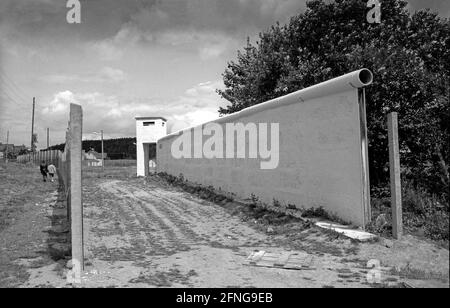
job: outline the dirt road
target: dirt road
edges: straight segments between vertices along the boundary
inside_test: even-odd
[[[247,217],[245,221],[231,208],[206,201],[171,186],[156,176],[145,179],[133,178],[89,180],[89,185],[85,185],[86,230],[87,256],[93,270],[85,279],[86,285],[102,285],[136,287],[345,287],[366,287],[371,285],[367,279],[367,261],[372,259],[370,251],[374,246],[362,249],[362,245],[312,227],[299,228],[293,224],[267,226]],[[303,270],[296,270],[251,266],[246,263],[247,258],[253,251],[264,251],[277,255],[290,254],[303,256]],[[402,286],[404,279],[381,269],[384,286]]]
[[[86,271],[82,278],[82,286],[91,287],[374,287],[403,287],[405,282],[417,286],[448,286],[448,251],[411,237],[387,245],[383,242],[367,244],[356,243],[335,234],[325,232],[315,227],[280,217],[274,220],[268,215],[256,218],[249,214],[244,215],[233,203],[216,204],[205,200],[170,185],[162,178],[155,176],[144,179],[135,177],[133,168],[109,168],[105,173],[87,170],[83,174],[83,192],[86,256]],[[65,278],[66,269],[61,269],[61,260],[55,263],[48,258],[41,264],[42,256],[31,264],[22,258],[11,263],[20,267],[23,278],[14,285],[25,286],[70,287]],[[297,270],[249,265],[246,259],[253,251],[262,251],[279,256],[294,255],[300,262],[303,269]],[[41,211],[49,212],[58,201],[54,188],[40,197],[44,202]],[[378,269],[382,283],[373,283],[367,264],[368,260],[379,260],[382,267]],[[8,240],[16,231],[14,224],[2,232],[3,241],[12,247]],[[42,224],[30,229],[43,241],[49,242],[47,230],[36,230]]]

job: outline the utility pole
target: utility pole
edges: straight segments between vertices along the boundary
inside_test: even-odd
[[[47,128],[47,151],[49,148],[49,128]]]
[[[9,142],[9,129],[7,132],[6,146],[5,153],[5,161],[7,164],[8,160],[8,156]]]
[[[104,151],[103,136],[103,130],[101,130],[101,147],[102,163],[102,171],[104,171]]]
[[[31,136],[31,150],[33,154],[34,152],[34,123],[35,107],[35,97],[33,97],[32,115],[32,119]]]

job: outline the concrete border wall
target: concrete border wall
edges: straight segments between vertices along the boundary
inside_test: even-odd
[[[260,201],[271,204],[275,201],[281,206],[294,205],[299,208],[321,207],[344,220],[362,227],[368,222],[370,209],[365,113],[365,98],[362,88],[372,83],[372,73],[365,68],[296,92],[243,110],[207,123],[171,134],[158,140],[157,151],[157,172],[164,172],[177,176],[182,174],[187,180],[235,194],[241,198],[249,198],[252,194],[258,197]],[[194,155],[196,143],[195,134],[211,123],[220,125],[224,133],[223,140],[227,139],[225,126],[230,123],[246,125],[250,123],[267,123],[268,127],[278,123],[279,129],[279,162],[276,169],[261,170],[262,157],[248,158],[249,137],[245,142],[246,158],[174,158],[172,148],[179,143],[179,138],[188,133],[192,135],[190,152]],[[200,147],[204,146],[209,137],[203,136]],[[235,140],[234,153],[241,150]]]

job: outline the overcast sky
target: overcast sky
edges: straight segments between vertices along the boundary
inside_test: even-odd
[[[96,133],[103,129],[106,137],[120,137],[135,136],[134,116],[163,116],[169,118],[169,130],[173,131],[216,118],[218,107],[227,104],[215,93],[215,89],[223,87],[221,76],[228,61],[235,58],[237,50],[244,46],[247,36],[254,37],[277,21],[284,23],[292,16],[304,10],[305,0],[82,0],[81,24],[67,24],[66,19],[66,0],[0,0],[0,142],[6,142],[6,131],[10,129],[10,143],[30,145],[31,105],[33,95],[37,99],[35,130],[38,134],[39,148],[45,147],[45,131],[48,126],[51,131],[51,144],[62,143],[68,117],[68,104],[72,102],[82,104],[84,112],[84,138],[96,138]],[[409,0],[411,11],[427,7],[437,11],[444,17],[450,17],[450,0]]]

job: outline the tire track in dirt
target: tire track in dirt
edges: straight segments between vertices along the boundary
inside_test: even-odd
[[[95,230],[96,236],[100,235],[100,240],[108,241],[108,237],[116,234],[126,238],[127,245],[113,248],[107,248],[106,246],[92,247],[94,255],[101,255],[103,260],[134,260],[143,259],[147,253],[152,255],[163,254],[167,252],[163,246],[158,244],[157,238],[152,235],[150,223],[145,220],[145,213],[140,210],[140,216],[136,207],[133,206],[133,201],[128,198],[121,195],[119,191],[113,191],[109,189],[109,184],[106,190],[103,182],[98,185],[100,189],[96,194],[100,194],[101,203],[107,202],[108,206],[108,210],[102,209],[102,217],[101,221],[110,223],[104,228],[110,232],[103,232],[101,228],[93,225],[92,229]]]
[[[171,201],[168,197],[162,197],[159,191],[148,192],[142,193],[138,196],[134,196],[141,201],[144,206],[151,200],[155,202],[152,204],[157,211],[163,216],[164,216],[170,220],[172,224],[176,226],[191,243],[197,243],[205,239],[192,229],[193,222],[200,220],[199,218],[193,216],[195,215],[189,215],[193,213],[192,212],[181,199],[179,202],[175,202]],[[190,217],[190,219],[182,218],[188,216]]]
[[[123,237],[125,233],[133,233],[133,229],[129,225],[127,220],[124,220],[118,212],[118,207],[110,197],[110,195],[98,189],[95,193],[100,202],[100,206],[96,208],[101,212],[93,215],[96,222],[100,222],[104,225],[95,224],[91,228],[100,244],[91,246],[91,253],[100,259],[108,261],[121,260],[127,260],[131,259],[135,252],[133,248],[139,245],[136,238],[132,237],[127,237],[128,244],[124,247],[115,242],[115,248],[107,247],[106,242],[108,242],[109,238],[116,236]],[[90,190],[86,188],[85,192],[87,192],[86,196],[89,198]],[[108,204],[108,210],[105,210],[106,207],[105,203]]]
[[[165,217],[169,221],[171,225],[175,226],[179,231],[181,235],[179,239],[185,244],[193,245],[196,244],[201,244],[205,240],[190,228],[190,224],[188,221],[181,219],[179,214],[173,212],[166,206],[157,203],[156,201],[153,205],[160,215]],[[143,208],[148,210],[148,199],[136,197],[139,201],[140,199],[140,203]],[[160,202],[164,200],[158,200]]]
[[[133,234],[139,237],[141,241],[145,243],[145,247],[151,246],[152,250],[151,252],[147,251],[147,253],[156,254],[166,254],[166,249],[158,243],[157,238],[153,234],[154,228],[151,224],[151,221],[145,219],[146,213],[134,205],[133,199],[129,199],[128,195],[123,195],[127,191],[121,190],[116,186],[113,186],[117,181],[100,184],[101,189],[114,196],[114,203],[116,203],[115,209],[116,208],[121,221],[123,221],[127,229],[133,232]],[[142,245],[138,244],[136,245],[140,246]]]
[[[160,189],[156,187],[152,187],[152,189],[148,191],[139,191],[137,195],[144,197],[143,199],[157,200],[154,205],[156,207],[167,215],[173,218],[175,223],[186,232],[190,234],[195,234],[197,239],[201,238],[209,244],[214,243],[216,246],[218,241],[223,243],[224,239],[223,236],[214,240],[211,240],[211,233],[215,234],[217,236],[220,232],[219,228],[212,230],[213,232],[201,232],[206,230],[203,228],[195,228],[194,222],[198,225],[205,225],[212,220],[225,223],[228,227],[231,222],[236,226],[238,225],[231,216],[223,212],[223,209],[215,205],[204,205],[200,203],[188,200],[183,193],[169,191]],[[243,237],[241,233],[236,232],[235,234],[227,234],[228,237],[233,238]],[[229,233],[233,233],[234,227],[227,230]],[[185,216],[196,217],[192,219],[184,219]],[[196,212],[201,213],[196,215],[189,215]],[[148,189],[148,187],[143,187],[143,189]]]
[[[107,191],[123,204],[127,205],[132,213],[127,214],[136,218],[141,226],[147,230],[152,230],[148,245],[152,247],[159,245],[159,249],[167,254],[179,251],[185,251],[200,245],[206,245],[214,247],[222,247],[235,248],[247,246],[254,246],[263,244],[267,245],[266,236],[259,234],[259,236],[251,236],[258,234],[252,229],[242,225],[242,222],[228,214],[220,207],[212,204],[204,205],[201,200],[196,202],[188,199],[183,193],[165,190],[148,183],[149,185],[134,181],[112,181],[100,186]],[[212,220],[216,223],[211,224]]]
[[[151,190],[147,186],[140,185],[143,191],[138,192],[147,197],[162,201],[161,209],[168,211],[178,216],[179,219],[192,226],[192,221],[199,221],[203,223],[209,221],[212,216],[223,217],[223,215],[217,215],[217,208],[213,205],[204,205],[198,202],[198,200],[194,201],[190,200],[186,197],[186,193],[165,190],[154,186],[150,186]],[[155,204],[159,207],[161,205]],[[171,205],[169,207],[164,205]]]
[[[139,240],[133,239],[132,245],[135,250],[140,253],[144,252],[147,254],[165,254],[166,252],[163,246],[159,245],[155,238],[152,234],[152,229],[149,223],[145,221],[144,216],[138,214],[137,209],[134,205],[133,207],[133,202],[131,202],[125,198],[120,198],[122,206],[117,206],[118,213],[122,220],[126,221],[127,229],[132,230],[134,235],[139,238]],[[152,243],[151,251],[148,250],[149,246],[149,243]]]
[[[118,186],[124,184],[121,182],[108,182],[107,187],[103,184],[102,188],[107,190],[115,195],[124,203],[129,205],[132,213],[135,213],[135,216],[144,230],[151,230],[148,234],[148,240],[147,244],[154,250],[159,251],[159,254],[169,254],[174,253],[179,250],[186,250],[190,247],[186,244],[192,244],[193,242],[185,236],[181,230],[167,217],[161,213],[154,207],[153,200],[141,199],[127,189]]]
[[[149,186],[146,186],[141,183],[140,182],[137,186],[142,190],[156,198],[160,199],[173,207],[174,211],[182,217],[187,217],[186,221],[191,221],[200,220],[204,217],[205,211],[200,207],[198,203],[194,202],[182,197],[183,193],[164,190],[150,183]],[[126,183],[127,187],[131,187],[130,183]],[[196,212],[191,210],[192,208],[196,208]],[[164,196],[166,193],[167,197]]]
[[[157,186],[149,181],[145,183],[145,186],[142,182],[138,184],[142,191],[144,191],[149,194],[152,194],[153,196],[166,202],[169,204],[174,205],[173,209],[178,212],[182,216],[186,214],[191,217],[190,222],[193,219],[197,220],[206,221],[205,219],[215,213],[215,211],[211,209],[211,205],[204,205],[197,199],[184,192],[180,192],[166,187],[162,188]],[[181,212],[187,210],[189,211],[187,213]]]
[[[158,198],[174,206],[168,207],[164,206],[161,208],[167,211],[172,211],[178,213],[178,218],[183,216],[185,212],[178,211],[180,208],[177,204],[189,203],[190,204],[186,207],[187,213],[197,212],[201,213],[197,219],[188,222],[191,226],[193,221],[197,222],[197,226],[193,226],[201,236],[211,243],[217,244],[217,242],[227,242],[225,237],[237,239],[245,239],[245,243],[238,244],[241,246],[256,246],[261,243],[261,238],[254,238],[251,236],[252,232],[245,232],[245,236],[241,230],[245,229],[242,222],[224,211],[224,209],[217,205],[207,202],[208,205],[201,204],[202,200],[197,200],[197,202],[186,199],[186,194],[176,192],[171,194],[166,193],[167,197],[160,197],[157,191],[149,193],[155,198]],[[210,227],[206,228],[200,227],[207,225],[211,220],[216,221],[216,225],[212,226],[213,230],[207,230],[212,228]],[[169,197],[178,201],[178,203],[170,200]],[[215,238],[215,240],[211,240],[212,234]]]
[[[254,246],[262,244],[262,240],[261,236],[248,236],[253,234],[256,235],[253,229],[243,226],[242,222],[224,211],[220,206],[213,204],[204,205],[202,200],[189,200],[187,194],[175,191],[162,189],[150,184],[146,186],[141,183],[135,186],[130,187],[133,183],[128,182],[120,184],[125,184],[128,189],[135,191],[134,196],[139,199],[145,204],[152,202],[154,208],[163,213],[160,213],[167,217],[185,233],[189,237],[193,237],[197,244],[200,238],[205,244],[212,245],[235,246]],[[217,224],[211,225],[211,221],[217,222]],[[265,240],[264,244],[269,244]],[[244,228],[246,232],[242,232]],[[137,190],[135,188],[142,188]]]
[[[101,194],[99,200],[100,198],[100,205],[96,208],[101,211],[101,216],[97,215],[96,218],[97,222],[101,223],[106,225],[104,227],[98,223],[93,227],[98,234],[102,236],[106,236],[116,234],[123,234],[125,230],[119,225],[115,223],[111,229],[111,221],[119,221],[121,216],[118,216],[116,212],[112,211],[102,211],[105,206],[103,201],[108,200],[108,196],[100,192],[96,192],[96,194]],[[90,191],[83,191],[88,193],[85,196],[89,198]],[[114,206],[114,202],[109,203]]]

